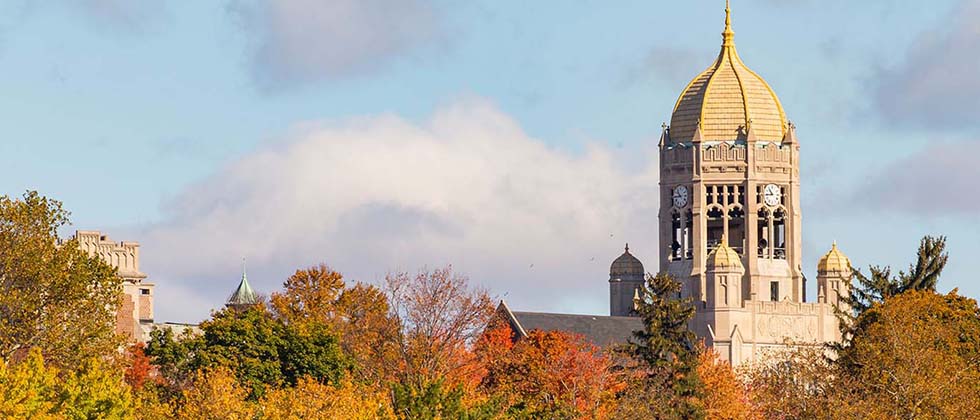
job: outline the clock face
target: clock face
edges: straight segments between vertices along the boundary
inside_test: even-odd
[[[769,184],[764,187],[763,195],[764,193],[764,203],[768,206],[773,207],[779,205],[781,201],[781,192],[780,187],[774,184]]]
[[[680,208],[686,206],[688,202],[688,189],[684,186],[678,186],[673,190],[672,199],[674,207]]]

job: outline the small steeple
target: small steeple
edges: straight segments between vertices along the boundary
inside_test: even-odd
[[[723,47],[734,47],[734,36],[735,34],[731,27],[731,15],[730,0],[726,0],[726,6],[725,13],[726,11],[725,28],[722,33],[723,37]]]
[[[797,144],[798,142],[796,135],[796,128],[795,124],[791,121],[787,121],[786,129],[786,133],[783,140],[783,144]]]
[[[237,288],[227,300],[226,305],[227,307],[238,308],[243,308],[258,303],[258,297],[249,284],[247,278],[246,263],[245,258],[243,258],[242,271],[242,277],[240,283]]]

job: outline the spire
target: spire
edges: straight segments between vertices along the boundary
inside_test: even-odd
[[[662,148],[667,144],[669,140],[668,127],[666,123],[667,122],[663,122],[662,127],[662,133],[660,137],[659,143],[659,147]]]
[[[627,242],[625,245],[625,253],[629,253],[629,247]]]
[[[237,288],[227,300],[226,306],[233,307],[242,307],[255,304],[259,301],[257,296],[250,286],[247,279],[246,262],[244,257],[242,260],[242,277],[240,283]]]
[[[798,143],[796,135],[796,128],[795,124],[791,121],[787,121],[785,128],[785,134],[783,140],[783,144],[794,144]]]
[[[731,15],[730,0],[726,0],[726,6],[725,13],[726,11],[725,28],[722,33],[723,37],[723,42],[722,46],[727,47],[734,46],[734,32],[731,27]]]

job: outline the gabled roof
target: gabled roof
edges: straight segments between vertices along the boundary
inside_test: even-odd
[[[526,337],[531,330],[554,331],[563,331],[582,335],[593,344],[605,348],[621,344],[625,344],[635,330],[643,329],[642,319],[637,317],[600,316],[594,315],[566,314],[513,311],[502,300],[497,310],[507,321],[520,338]]]

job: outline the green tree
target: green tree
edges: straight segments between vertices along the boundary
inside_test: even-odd
[[[834,309],[839,317],[843,340],[830,346],[833,351],[840,352],[849,345],[855,333],[855,324],[857,319],[875,304],[910,290],[918,290],[935,291],[940,276],[948,260],[948,254],[945,249],[946,243],[946,236],[926,236],[921,239],[916,258],[916,262],[909,265],[908,271],[899,271],[897,275],[893,275],[890,266],[869,266],[870,276],[866,276],[857,269],[853,270],[854,283],[849,292],[842,300],[849,306],[849,311]]]
[[[270,305],[274,315],[288,325],[302,329],[306,326],[321,328],[325,326],[338,337],[344,354],[354,363],[353,370],[367,382],[383,382],[393,379],[397,366],[390,362],[396,358],[397,348],[394,341],[397,334],[397,324],[391,315],[387,298],[382,291],[373,286],[357,283],[352,286],[346,284],[341,274],[332,270],[324,263],[298,270],[284,282],[282,291],[273,293],[270,298]]]
[[[703,392],[697,369],[700,349],[694,334],[687,325],[696,313],[691,298],[678,298],[682,285],[667,274],[662,273],[655,276],[649,275],[640,290],[640,298],[637,303],[637,313],[643,318],[644,330],[634,331],[633,336],[623,350],[637,362],[640,377],[629,392],[644,395],[634,401],[630,416],[666,418],[704,418],[704,410],[699,401]]]
[[[426,420],[448,419],[471,420],[477,420],[498,418],[500,409],[492,400],[479,405],[469,407],[464,402],[467,393],[460,384],[450,388],[446,386],[443,380],[437,380],[433,382],[415,383],[393,383],[391,388],[394,411],[400,419]]]
[[[869,266],[870,277],[866,276],[858,270],[854,269],[854,276],[856,283],[852,289],[850,295],[844,299],[854,310],[855,317],[869,309],[874,303],[883,301],[888,298],[902,293],[908,290],[935,290],[940,276],[948,260],[948,254],[945,249],[947,239],[943,236],[936,237],[926,236],[921,239],[917,253],[916,262],[910,265],[907,271],[900,271],[896,276],[892,275],[890,266]]]
[[[153,331],[146,352],[168,380],[174,390],[186,387],[192,375],[200,369],[216,367],[229,368],[235,375],[239,384],[247,388],[251,399],[259,398],[267,388],[295,384],[300,378],[308,376],[321,381],[337,381],[348,368],[349,363],[340,350],[336,337],[325,326],[284,324],[260,304],[243,310],[226,309],[215,313],[212,318],[201,324],[202,334],[174,337],[173,333],[165,330]]]
[[[122,342],[114,331],[115,312],[121,292],[121,280],[114,269],[97,257],[91,257],[79,248],[74,240],[60,241],[57,231],[69,223],[69,215],[60,202],[43,197],[32,191],[24,194],[21,200],[0,196],[0,300],[0,358],[9,361],[16,354],[37,347],[49,363],[74,371],[91,358],[113,354]]]

